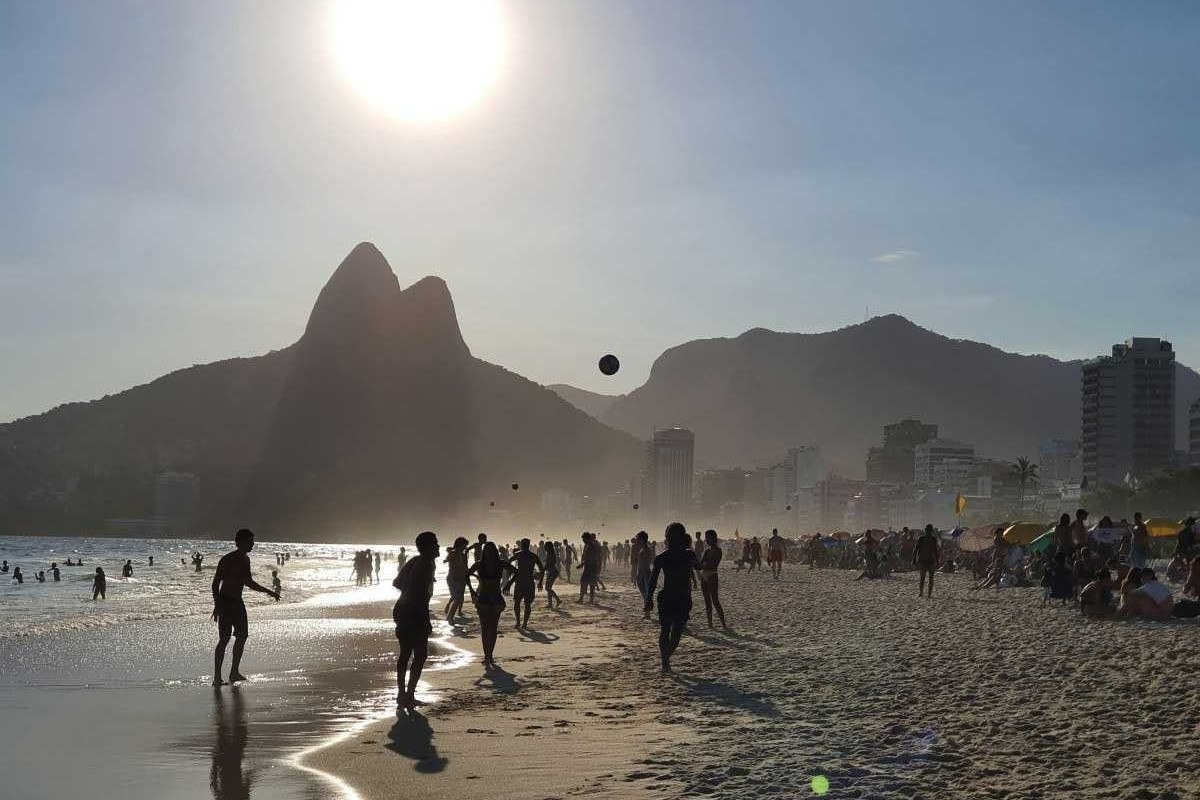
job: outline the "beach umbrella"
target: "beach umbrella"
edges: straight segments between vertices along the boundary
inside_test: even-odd
[[[1025,546],[1031,543],[1046,531],[1047,526],[1043,523],[1015,522],[1005,529],[1003,535],[1004,540],[1010,544]]]
[[[1054,529],[1052,528],[1031,541],[1028,548],[1032,553],[1040,553],[1052,549],[1054,545],[1053,536]]]
[[[995,532],[997,528],[1006,528],[1009,523],[993,523],[975,527],[970,529],[958,537],[958,543],[959,549],[968,552],[981,552],[993,546]]]
[[[1151,537],[1162,538],[1176,536],[1183,525],[1181,521],[1174,520],[1164,517],[1153,517],[1145,520],[1145,524]]]

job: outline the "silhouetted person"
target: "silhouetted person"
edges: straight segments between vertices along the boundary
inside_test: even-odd
[[[772,534],[768,541],[768,563],[772,571],[773,578],[778,580],[782,570],[786,546],[785,540],[779,534],[777,529],[772,529]]]
[[[415,542],[418,554],[401,569],[392,585],[402,593],[392,608],[399,648],[397,663],[398,705],[412,710],[418,703],[415,692],[428,652],[428,641],[432,631],[429,609],[429,602],[433,593],[437,558],[440,550],[436,536],[433,532],[425,531],[418,535]],[[406,669],[408,674],[407,685],[405,681]]]
[[[927,524],[923,532],[916,541],[913,551],[913,563],[917,566],[919,573],[919,597],[925,592],[926,577],[928,579],[928,597],[932,597],[934,574],[937,569],[941,554],[940,542],[931,524]]]
[[[650,579],[654,554],[649,542],[647,531],[638,531],[631,546],[632,571],[635,583],[643,599],[644,604],[653,600],[650,591]],[[645,615],[649,617],[649,610]]]
[[[192,562],[195,568],[195,572],[200,573],[202,570],[202,564],[205,557],[201,554],[197,552],[192,555]]]
[[[494,542],[483,542],[480,550],[481,554],[479,561],[471,566],[467,574],[467,586],[475,603],[481,626],[481,638],[484,655],[483,662],[485,666],[495,667],[494,650],[498,633],[499,619],[505,606],[502,590],[502,583],[505,572],[513,569],[501,558]],[[478,588],[472,586],[470,578],[474,576],[478,580]]]
[[[211,587],[214,603],[212,618],[218,622],[219,639],[214,652],[214,686],[223,685],[221,674],[223,658],[231,633],[235,639],[229,679],[230,683],[247,680],[240,672],[240,664],[248,632],[248,618],[242,595],[243,588],[247,587],[279,600],[278,592],[263,587],[253,580],[249,555],[254,546],[254,533],[248,529],[242,528],[235,535],[236,549],[221,557],[216,568]]]
[[[379,584],[380,578],[380,573],[382,556],[378,551],[374,555],[374,570],[375,582]]]
[[[719,596],[718,568],[723,556],[716,531],[710,529],[705,532],[706,547],[699,560],[698,570],[700,578],[700,586],[705,604],[706,614],[709,628],[713,628],[713,611],[715,610],[722,627],[727,627]]]
[[[45,571],[40,571],[36,573],[36,578],[39,583],[43,583],[46,582]]]
[[[51,564],[51,570],[52,580],[55,582],[60,582],[61,578],[60,571],[57,562]]]
[[[565,537],[562,541],[562,550],[560,562],[561,563],[565,574],[565,578],[568,583],[572,582],[571,573],[575,552],[569,541]]]
[[[580,577],[578,602],[583,602],[585,595],[589,597],[591,603],[595,604],[595,592],[599,581],[600,559],[600,549],[596,541],[595,535],[589,532],[582,533],[583,549],[581,560],[578,567],[581,571]]]
[[[106,599],[106,577],[104,571],[101,567],[97,567],[95,571],[95,575],[93,583],[93,600],[99,599]]]
[[[0,573],[7,574],[10,570],[9,563],[5,559],[0,567]]]
[[[469,542],[465,537],[457,537],[451,547],[447,549],[447,554],[444,561],[448,566],[446,581],[449,595],[449,599],[443,611],[446,620],[451,621],[462,612],[466,587],[468,565],[467,553]]]
[[[547,543],[544,551],[545,555],[544,570],[544,588],[548,598],[547,608],[552,609],[561,604],[562,602],[553,587],[559,575],[559,556],[556,543],[552,541]]]
[[[133,568],[131,562],[131,560],[127,560],[122,568],[122,578],[128,578],[132,577],[133,573]]]
[[[515,571],[509,583],[513,585],[514,611],[517,629],[523,629],[527,627],[535,592],[535,584],[541,584],[544,578],[545,568],[538,556],[530,551],[530,539],[524,538],[519,541],[517,552],[508,560]],[[525,613],[522,618],[522,607]],[[535,577],[534,571],[536,567],[537,573]]]
[[[154,564],[154,557],[155,556],[151,555],[148,558],[148,566],[153,566]]]
[[[23,575],[19,566],[15,567],[14,566],[12,580],[19,584],[23,584],[24,579]]]
[[[281,594],[282,586],[277,570],[272,570],[271,574],[272,576],[272,589],[276,594],[276,600],[278,601]]]
[[[470,547],[472,554],[472,559],[473,563],[478,563],[482,558],[482,552],[485,545],[488,541],[486,533],[480,532],[477,537],[477,542]]]
[[[654,559],[649,588],[651,596],[656,588],[659,574],[664,576],[664,586],[657,599],[660,628],[659,643],[662,673],[671,672],[670,660],[678,645],[689,616],[692,604],[691,587],[693,571],[698,565],[691,543],[691,539],[682,523],[673,522],[666,529],[666,549]],[[646,601],[645,607],[649,611],[653,605],[653,597]]]

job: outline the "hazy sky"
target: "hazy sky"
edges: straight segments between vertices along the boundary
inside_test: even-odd
[[[534,379],[616,393],[640,385],[661,350],[694,338],[733,335],[752,327],[819,332],[891,310],[948,335],[1064,357],[1094,356],[1130,334],[1166,336],[1186,363],[1200,367],[1200,46],[1200,4],[1192,2],[752,2],[544,0],[506,3],[508,54],[501,80],[483,104],[452,120],[423,128],[400,124],[369,107],[334,68],[328,46],[328,3],[294,1],[0,2],[0,421],[127,388],[179,367],[282,347],[298,338],[321,285],[356,241],[375,241],[406,285],[429,273],[448,280],[472,352]],[[605,351],[622,357],[621,374],[604,379],[594,365]]]

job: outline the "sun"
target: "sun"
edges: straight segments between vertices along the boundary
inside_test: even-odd
[[[335,59],[350,84],[374,106],[400,120],[413,123],[430,123],[454,116],[478,102],[498,79],[505,53],[505,26],[498,0],[337,0],[332,7],[332,46]]]

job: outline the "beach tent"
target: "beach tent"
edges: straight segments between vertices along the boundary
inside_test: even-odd
[[[851,534],[847,531],[837,531],[828,535],[833,538],[839,540],[848,540],[851,538]]]
[[[1012,545],[1028,546],[1046,531],[1046,525],[1041,523],[1015,522],[1006,528],[1003,533],[1004,540]]]
[[[1183,526],[1182,522],[1163,517],[1155,517],[1145,520],[1145,524],[1151,537],[1162,538],[1176,536]]]
[[[992,547],[996,529],[1008,527],[1008,523],[1000,522],[974,527],[961,534],[957,541],[959,549],[968,552],[981,552]]]

